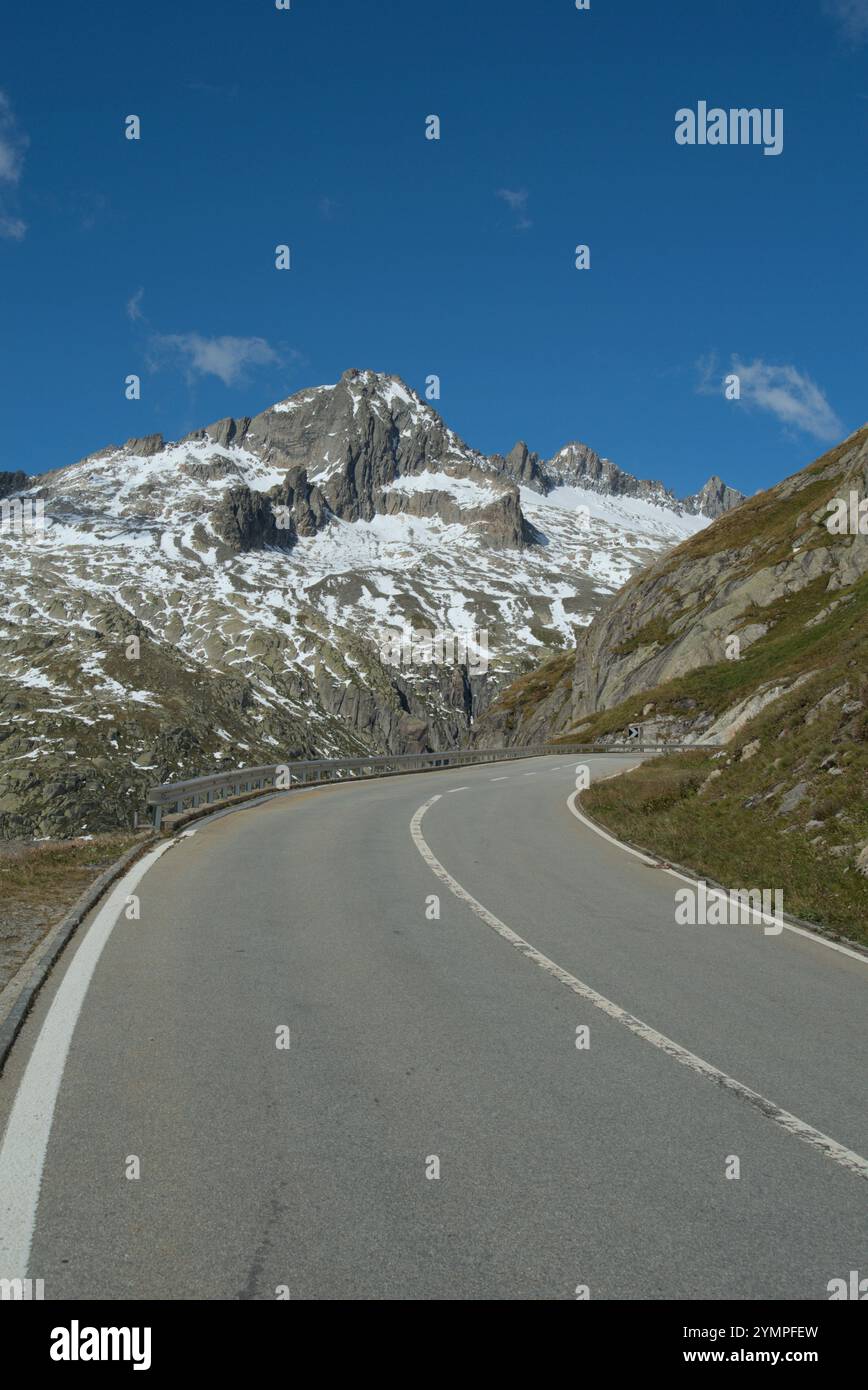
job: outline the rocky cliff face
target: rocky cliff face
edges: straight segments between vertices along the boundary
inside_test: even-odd
[[[868,425],[813,464],[777,486],[745,502],[629,580],[582,634],[572,666],[559,666],[556,681],[536,692],[522,683],[502,693],[476,731],[476,738],[520,743],[569,730],[581,737],[622,735],[628,722],[644,722],[649,737],[670,735],[689,740],[732,737],[751,717],[812,673],[810,654],[841,605],[858,604],[868,569],[868,535],[831,533],[827,525],[832,498],[868,497]],[[704,491],[706,504],[725,506],[727,489],[714,478]]]
[[[472,450],[398,377],[349,370],[336,385],[305,390],[251,418],[225,418],[172,444],[157,434],[108,448],[36,479],[0,479],[9,496],[25,491],[45,504],[45,532],[23,535],[0,527],[0,645],[0,835],[55,834],[109,828],[141,808],[148,784],[225,765],[273,762],[303,755],[450,747],[465,739],[498,690],[545,655],[569,648],[608,595],[643,564],[706,525],[708,520],[656,484],[641,483],[577,444],[545,463],[520,445],[505,459]],[[488,664],[467,652],[444,665],[418,659],[398,665],[383,651],[387,634],[405,631],[486,635]]]
[[[547,461],[530,451],[526,443],[519,440],[507,456],[494,455],[492,461],[498,470],[521,485],[546,495],[558,487],[572,487],[611,497],[631,497],[648,501],[653,504],[713,519],[744,501],[744,494],[730,488],[715,476],[711,477],[699,492],[681,500],[660,482],[639,479],[621,469],[610,460],[600,457],[593,449],[577,441],[570,442]]]
[[[0,472],[0,498],[8,497],[18,493],[29,486],[31,481],[26,474],[20,471],[14,472]]]
[[[699,492],[685,499],[684,504],[686,510],[715,519],[725,514],[744,500],[744,495],[728,486],[714,474]]]

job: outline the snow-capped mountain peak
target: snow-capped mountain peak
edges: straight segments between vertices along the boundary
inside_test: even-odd
[[[568,444],[547,462],[519,444],[506,457],[485,455],[466,444],[418,394],[397,376],[351,369],[335,384],[302,390],[251,418],[225,418],[172,443],[157,435],[128,440],[37,478],[0,474],[0,494],[44,507],[42,527],[23,534],[0,527],[0,575],[6,602],[0,622],[4,659],[0,691],[7,733],[0,745],[0,783],[12,788],[6,833],[66,830],[117,816],[119,801],[156,776],[193,775],[228,759],[241,763],[367,748],[400,750],[454,745],[504,682],[556,649],[569,647],[609,594],[647,561],[706,524],[706,517],[659,485],[642,483],[580,443]],[[394,668],[382,656],[384,633],[415,631],[463,633],[484,629],[491,663],[486,674],[463,666]],[[67,785],[71,794],[52,796],[51,826],[41,818],[39,787]],[[710,504],[728,505],[733,495],[713,479],[700,494]],[[98,777],[81,769],[105,765]]]

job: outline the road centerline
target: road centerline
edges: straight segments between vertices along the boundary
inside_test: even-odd
[[[410,822],[411,838],[421,856],[438,879],[481,920],[534,964],[638,1037],[684,1066],[741,1099],[785,1131],[822,1153],[837,1164],[858,1176],[868,1179],[868,1160],[807,1123],[653,1028],[598,992],[546,956],[489,910],[462,886],[436,857],[425,839],[421,827],[424,816],[441,798],[436,794],[418,808]]]

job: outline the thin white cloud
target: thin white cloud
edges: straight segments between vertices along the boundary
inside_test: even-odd
[[[785,427],[803,432],[822,442],[834,442],[846,433],[845,427],[822,390],[807,374],[788,364],[772,364],[758,358],[748,364],[733,354],[730,372],[738,377],[741,405],[770,413]],[[714,354],[699,360],[700,380],[696,390],[701,394],[722,394],[723,378],[718,369]]]
[[[26,223],[5,205],[8,192],[16,189],[21,179],[25,153],[29,143],[27,136],[20,130],[8,97],[0,90],[0,185],[3,191],[0,195],[0,237],[21,240],[27,231]]]
[[[144,316],[141,307],[144,291],[142,286],[128,300],[126,306],[127,315],[131,321],[136,322],[141,320]]]
[[[825,0],[824,8],[828,14],[839,22],[846,37],[857,44],[868,39],[868,0]]]
[[[13,217],[0,213],[0,237],[16,240],[20,240],[25,236],[27,229],[27,224],[19,218]]]
[[[526,190],[514,190],[503,188],[497,191],[497,196],[515,211],[525,211],[528,198],[528,194]]]
[[[183,334],[155,335],[151,343],[158,357],[177,356],[186,362],[189,376],[215,375],[227,386],[241,380],[247,367],[277,364],[281,360],[274,348],[262,337],[241,338],[227,335],[209,338],[197,332]]]
[[[532,220],[527,216],[528,192],[524,189],[515,190],[506,188],[496,189],[496,196],[510,208],[516,216],[515,227],[520,230],[525,230],[532,226]]]

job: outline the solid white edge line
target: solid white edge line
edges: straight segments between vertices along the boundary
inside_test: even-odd
[[[421,822],[428,810],[441,798],[436,794],[417,810],[410,823],[411,836],[418,851],[433,873],[479,918],[541,969],[639,1037],[683,1065],[745,1101],[781,1128],[818,1150],[844,1168],[863,1178],[868,1178],[868,1160],[778,1106],[747,1086],[710,1064],[615,1004],[544,955],[487,909],[454,879],[432,852],[422,833]]]
[[[584,826],[623,851],[691,886],[696,887],[701,880],[682,873],[672,868],[664,868],[658,860],[643,853],[622,842],[586,817],[578,808],[576,802],[579,792],[573,792],[566,802],[568,809]],[[802,927],[775,918],[756,909],[750,909],[756,919],[765,923],[781,926],[786,930],[836,951],[858,961],[864,965],[868,965],[868,956]],[[706,895],[728,902],[729,896],[725,891],[711,887],[706,883]]]
[[[44,1164],[58,1095],[73,1034],[96,966],[130,895],[150,867],[176,842],[171,840],[153,850],[136,863],[117,884],[87,929],[71,959],[44,1019],[20,1081],[0,1149],[0,1278],[26,1278]]]

